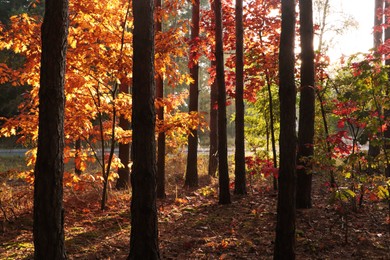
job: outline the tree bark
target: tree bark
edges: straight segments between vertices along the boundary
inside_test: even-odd
[[[378,31],[383,22],[383,16],[384,0],[375,0],[374,13],[374,32],[373,37],[374,49],[377,54],[378,54],[380,59],[382,60],[382,55],[377,52],[377,51],[379,47],[383,42],[383,31],[382,29]],[[380,146],[376,145],[372,145],[370,141],[369,145],[368,154],[371,158],[373,158],[377,157],[380,153]],[[378,113],[381,114],[381,109],[379,109]],[[378,16],[379,13],[382,13],[382,15]],[[382,134],[378,133],[378,137]]]
[[[280,86],[279,90],[280,108],[280,153],[279,184],[277,208],[277,214],[276,235],[274,251],[274,259],[295,259],[295,225],[296,213],[295,209],[296,183],[296,149],[297,145],[296,130],[296,110],[295,106],[296,102],[296,91],[294,75],[295,61],[294,49],[295,47],[295,25],[296,21],[295,14],[295,0],[284,0],[282,3],[282,18],[279,61],[279,82]]]
[[[210,140],[209,161],[209,165],[208,172],[209,176],[215,177],[217,172],[218,164],[218,112],[217,108],[218,96],[218,89],[216,77],[211,85],[210,96],[210,124],[209,122],[210,130],[210,137],[209,135]],[[211,67],[216,67],[216,62],[214,59],[211,63]]]
[[[118,168],[118,174],[119,178],[117,180],[116,185],[116,189],[120,190],[124,189],[128,189],[130,186],[130,171],[129,167],[130,153],[130,143],[119,143],[119,152],[118,156],[121,162],[124,166],[124,168]],[[120,127],[124,130],[130,130],[131,128],[130,122],[122,115],[119,118],[119,127]],[[127,94],[129,93],[129,86],[125,83],[121,83],[119,87],[119,91],[122,93]]]
[[[68,0],[53,0],[45,2],[45,13],[41,31],[42,46],[40,75],[39,106],[39,122],[37,159],[34,172],[35,179],[34,186],[34,221],[33,225],[34,255],[34,259],[66,259],[64,239],[63,181],[64,164],[63,160],[64,140],[64,105],[65,101],[64,90],[65,71],[68,29]]]
[[[297,159],[297,163],[299,166],[297,170],[297,177],[296,204],[297,208],[312,208],[312,203],[311,197],[312,183],[311,161],[314,151],[314,132],[315,110],[315,76],[314,53],[313,39],[314,35],[313,26],[313,17],[312,0],[299,0],[300,18],[301,55],[301,93],[299,111],[298,153]]]
[[[132,100],[133,108],[132,119],[133,141],[132,145],[133,163],[131,175],[132,194],[131,211],[131,224],[130,253],[127,259],[160,259],[158,244],[158,228],[156,202],[156,155],[155,132],[155,108],[154,103],[155,91],[154,68],[154,21],[153,17],[154,5],[154,0],[133,0],[133,7],[134,24],[133,35],[133,93]]]
[[[188,149],[187,164],[185,178],[185,186],[190,187],[197,187],[198,185],[197,155],[198,141],[198,134],[196,128],[191,131],[191,133],[188,138]],[[199,92],[198,88],[199,80],[199,68],[197,56],[198,52],[197,48],[195,46],[194,50],[190,50],[189,59],[190,75],[194,81],[190,84],[189,107],[189,112],[198,112],[198,96]],[[199,39],[200,14],[199,9],[199,0],[192,0],[192,15],[191,38],[191,46],[198,44],[197,40]]]
[[[158,147],[157,158],[157,197],[162,199],[166,197],[165,188],[165,165],[166,139],[165,132],[161,131],[158,135],[157,142]],[[156,82],[156,98],[161,101],[164,97],[164,84],[162,75],[158,75]],[[162,106],[157,109],[157,116],[160,122],[164,122],[164,107]],[[156,33],[162,32],[162,21],[157,19],[156,24]],[[157,12],[161,7],[161,0],[155,0],[155,6]]]
[[[223,35],[222,12],[221,0],[214,0],[214,9],[216,21],[216,26],[215,30],[216,36],[216,48],[215,46],[216,54],[216,73],[218,89],[218,153],[219,163],[218,167],[219,175],[219,204],[230,204],[231,202],[230,198],[229,181],[227,153],[227,131],[226,126],[227,122],[226,113],[226,93],[224,73],[224,64],[223,41]]]
[[[243,67],[244,69],[243,40],[243,0],[236,0],[236,5],[235,9],[236,17],[236,98],[235,96],[236,112],[235,125],[236,129],[235,144],[235,186],[234,193],[243,195],[247,193],[246,188],[245,156],[244,124],[244,112],[245,112],[243,95],[244,85],[244,74]]]

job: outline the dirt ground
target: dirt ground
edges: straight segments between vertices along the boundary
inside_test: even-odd
[[[206,176],[202,177],[200,189],[182,189],[182,176],[176,176],[176,185],[171,186],[166,200],[158,200],[159,238],[161,259],[272,259],[275,231],[277,193],[258,180],[253,180],[247,196],[232,196],[232,205],[218,205],[217,194],[217,180]],[[389,208],[385,203],[367,201],[357,212],[343,211],[328,203],[330,195],[323,183],[323,178],[314,176],[313,209],[297,210],[297,259],[390,259],[390,230],[386,220]],[[66,248],[69,259],[126,259],[129,249],[130,225],[130,192],[111,191],[108,203],[108,210],[100,211],[100,190],[96,188],[85,191],[75,191],[66,187],[64,202],[66,214],[65,222]],[[13,181],[3,181],[1,185],[0,240],[0,259],[32,259],[33,254],[32,233],[32,189],[25,184]]]

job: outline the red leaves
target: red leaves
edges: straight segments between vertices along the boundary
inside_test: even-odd
[[[279,169],[274,167],[273,164],[272,160],[266,159],[261,159],[258,157],[251,156],[247,156],[246,158],[245,156],[245,161],[248,173],[252,175],[261,174],[265,177],[274,176],[276,179],[278,176]]]

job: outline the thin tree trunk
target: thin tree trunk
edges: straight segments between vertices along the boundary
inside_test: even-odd
[[[130,186],[130,171],[129,167],[130,153],[130,143],[119,143],[119,152],[118,156],[121,162],[124,166],[124,168],[118,168],[118,174],[119,178],[117,180],[116,185],[116,189],[120,190],[124,189],[128,189]],[[131,128],[130,122],[122,115],[119,118],[119,127],[120,127],[124,130],[130,130]],[[126,83],[121,83],[119,87],[119,91],[122,93],[127,94],[129,93],[129,87]]]
[[[119,152],[118,156],[125,168],[118,168],[118,174],[119,178],[117,180],[116,185],[116,189],[128,189],[130,186],[130,171],[129,166],[130,158],[130,143],[119,143]],[[124,18],[122,31],[121,42],[120,55],[120,59],[122,58],[124,45],[125,35],[127,20],[130,14],[131,1],[128,0],[128,5],[126,13]],[[124,130],[130,130],[131,128],[130,122],[122,115],[120,115],[119,120],[119,126]],[[123,79],[119,87],[119,91],[125,94],[129,94],[129,85],[127,81]]]
[[[301,53],[301,92],[299,111],[298,153],[297,160],[298,167],[297,172],[296,208],[311,208],[312,204],[311,195],[312,185],[311,160],[314,153],[314,132],[315,110],[315,78],[314,55],[313,39],[314,35],[313,28],[313,21],[312,0],[299,0],[300,18]]]
[[[384,142],[383,147],[385,158],[386,167],[385,168],[385,176],[390,177],[390,165],[388,151],[390,151],[390,124],[388,123],[387,123],[387,127],[384,133],[383,132]],[[383,112],[384,118],[384,122],[389,122],[390,113],[390,109],[386,108],[385,108]],[[390,39],[390,29],[388,26],[385,30],[385,42]],[[390,10],[390,4],[387,0],[385,3],[385,10]],[[385,64],[386,66],[390,66],[390,59],[385,59]],[[389,89],[388,87],[385,91],[385,96],[389,96]],[[389,20],[389,16],[385,16],[385,21]],[[388,73],[390,79],[390,69]]]
[[[198,185],[197,155],[198,141],[198,134],[197,127],[191,131],[191,133],[188,138],[188,153],[186,170],[185,179],[185,186],[190,187],[197,187]],[[199,82],[199,67],[197,57],[198,52],[197,48],[194,48],[195,51],[191,50],[190,52],[189,59],[190,75],[194,81],[190,84],[189,107],[189,112],[198,112],[198,98],[199,92],[198,88]],[[199,38],[199,27],[200,23],[199,0],[192,0],[192,15],[191,38],[191,45],[195,45],[199,43],[197,41]]]
[[[217,79],[215,78],[211,86],[210,95],[210,137],[209,163],[209,167],[208,172],[210,176],[215,177],[217,172],[218,164],[218,119],[217,121],[218,113],[217,107],[218,97],[218,92]],[[216,67],[216,62],[214,59],[211,63],[211,67]]]
[[[374,27],[375,27],[373,36],[374,49],[378,54],[379,55],[381,60],[382,60],[382,55],[380,55],[377,51],[379,47],[383,42],[383,29],[379,30],[379,28],[383,28],[380,26],[382,25],[384,16],[383,17],[384,0],[375,0],[374,13]],[[379,155],[380,153],[380,146],[376,145],[372,145],[371,141],[369,144],[368,155],[373,159]],[[379,109],[377,113],[381,114],[381,109]],[[381,12],[382,16],[378,16]],[[378,137],[382,134],[378,133]],[[371,169],[371,164],[370,167]]]
[[[296,212],[295,208],[296,200],[296,150],[297,146],[296,129],[296,91],[294,75],[295,61],[294,49],[295,47],[295,25],[296,21],[295,14],[295,0],[284,0],[282,3],[282,18],[279,61],[279,82],[280,86],[279,90],[280,106],[280,155],[279,184],[277,212],[276,237],[274,251],[274,259],[295,259],[295,226]]]
[[[133,0],[133,14],[134,18],[133,41],[133,92],[132,100],[133,107],[132,120],[133,140],[132,147],[133,163],[131,175],[132,192],[131,211],[131,224],[130,253],[127,259],[160,259],[158,244],[158,227],[156,201],[156,155],[155,132],[155,118],[156,116],[154,103],[155,93],[154,66],[154,21],[153,17],[154,5],[154,0]]]
[[[244,83],[244,74],[243,67],[244,69],[243,40],[243,0],[236,0],[236,5],[235,9],[236,15],[236,98],[235,96],[236,112],[235,125],[236,129],[235,144],[235,186],[234,193],[243,195],[247,193],[246,188],[245,156],[244,124],[244,114],[245,112],[243,95]]]
[[[161,198],[161,199],[166,197],[165,190],[165,156],[166,148],[165,144],[166,140],[165,131],[160,131],[158,135],[157,142],[158,147],[157,158],[157,198]],[[162,75],[158,75],[156,81],[156,98],[161,101],[163,100],[164,96],[164,84]],[[158,120],[161,122],[164,122],[164,107],[162,106],[158,108],[157,113]],[[162,21],[157,19],[155,29],[157,33],[162,32]],[[157,11],[161,9],[161,0],[155,0],[155,7]]]
[[[34,259],[66,259],[64,240],[63,180],[64,166],[63,158],[64,154],[64,107],[65,99],[64,95],[65,63],[68,29],[68,0],[53,0],[45,2],[45,13],[41,31],[42,46],[40,78],[39,103],[39,121],[37,158],[34,173],[35,178],[34,187],[34,220],[33,227],[34,253]]]
[[[81,148],[81,140],[79,137],[75,142],[75,170],[74,168],[75,174],[79,175],[83,172],[82,171],[80,168],[80,164],[81,160],[80,156]]]
[[[215,30],[216,34],[216,73],[218,89],[218,138],[219,178],[219,204],[230,204],[231,202],[230,198],[229,181],[228,164],[227,155],[227,131],[226,126],[227,122],[226,113],[226,93],[224,73],[224,64],[223,41],[223,35],[222,12],[221,0],[214,0],[214,9],[216,21],[216,26]]]

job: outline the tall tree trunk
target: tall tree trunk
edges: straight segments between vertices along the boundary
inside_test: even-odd
[[[37,159],[34,174],[35,178],[34,187],[34,221],[33,226],[34,250],[34,259],[66,259],[64,240],[64,235],[63,186],[63,180],[64,164],[63,160],[64,140],[64,87],[67,39],[68,31],[68,0],[53,0],[45,2],[45,13],[41,31],[42,46],[40,78],[39,102],[39,122]]]
[[[159,132],[157,140],[158,149],[157,156],[157,198],[166,198],[165,189],[165,165],[166,139],[165,132]],[[164,89],[163,76],[158,74],[156,81],[156,98],[161,101],[164,97]],[[160,122],[164,122],[164,107],[162,106],[157,109],[157,116]],[[162,32],[162,21],[157,19],[156,24],[156,33]],[[157,11],[161,9],[161,0],[155,0],[155,6]]]
[[[131,226],[130,253],[127,259],[160,259],[158,244],[158,228],[156,202],[156,155],[155,132],[155,116],[156,118],[154,103],[155,91],[154,68],[154,21],[153,17],[154,5],[154,0],[133,0],[133,7],[134,24],[133,35],[133,91],[132,102],[133,106],[132,119],[133,141],[132,145],[133,163],[131,175],[132,194],[131,211]]]
[[[188,151],[187,164],[185,178],[185,186],[192,187],[197,187],[198,185],[197,155],[198,141],[198,134],[196,128],[191,131],[191,133],[188,138]],[[192,48],[189,55],[189,59],[190,75],[194,81],[190,84],[189,107],[189,112],[198,112],[198,99],[199,69],[198,60],[197,56],[198,52],[197,48]],[[192,0],[192,15],[191,38],[191,46],[197,45],[199,37],[199,24],[200,26],[199,17],[199,0]]]
[[[279,82],[280,86],[279,90],[280,108],[280,155],[279,184],[277,212],[276,237],[274,251],[274,259],[295,259],[295,226],[296,212],[295,207],[296,201],[296,149],[297,145],[296,130],[296,110],[295,106],[296,102],[296,91],[294,75],[295,61],[294,49],[295,47],[295,0],[284,0],[282,3],[282,18],[279,61]]]
[[[130,153],[130,143],[119,143],[119,152],[118,156],[121,162],[124,166],[124,168],[118,168],[118,174],[119,178],[117,180],[116,185],[116,189],[128,189],[130,185],[130,171],[129,167]],[[120,115],[119,120],[119,127],[120,127],[124,130],[130,130],[131,128],[130,122],[122,115]],[[127,94],[129,93],[129,86],[125,83],[121,83],[119,87],[119,91],[122,93]]]
[[[383,30],[377,30],[382,27],[381,26],[383,23],[383,16],[384,0],[375,0],[374,13],[374,26],[375,28],[373,36],[374,49],[376,53],[378,49],[378,48],[383,42]],[[368,154],[371,158],[373,158],[377,157],[380,153],[380,146],[376,145],[372,145],[370,141],[369,145]],[[378,113],[381,113],[381,109],[379,109]],[[381,12],[382,15],[378,16]],[[382,57],[379,58],[382,60]],[[380,136],[380,133],[377,135]],[[381,56],[379,53],[377,54]]]
[[[245,112],[243,96],[244,82],[244,74],[243,67],[244,69],[243,42],[243,0],[236,0],[236,5],[235,9],[236,17],[236,98],[235,96],[236,112],[235,125],[236,129],[235,144],[235,185],[234,194],[247,194],[246,188],[245,155],[244,127],[244,112]]]
[[[301,55],[301,93],[299,111],[298,153],[297,159],[298,159],[297,163],[299,166],[297,170],[297,179],[296,202],[297,208],[311,208],[312,206],[311,196],[312,184],[311,161],[314,151],[314,132],[315,110],[315,76],[314,55],[313,36],[314,38],[313,25],[313,21],[312,0],[299,0],[300,18]]]
[[[383,132],[384,145],[383,150],[384,148],[385,162],[386,165],[385,170],[385,175],[390,178],[390,164],[389,160],[390,144],[390,123],[389,125],[390,110],[389,108],[385,108],[383,112],[384,118],[384,122],[387,122],[387,127],[384,133]],[[390,29],[388,26],[385,30],[385,42],[389,40],[390,40]],[[385,3],[385,11],[390,10],[390,4],[387,0]],[[386,59],[385,64],[386,66],[390,66],[390,59]],[[385,91],[385,96],[389,96],[389,89],[388,87]],[[386,23],[388,23],[390,17],[386,16],[385,19]],[[390,79],[390,69],[388,73]]]
[[[216,57],[216,73],[218,89],[218,153],[219,163],[218,167],[219,177],[219,204],[230,204],[231,202],[230,198],[229,181],[228,164],[227,155],[227,131],[226,126],[227,122],[226,113],[226,93],[224,73],[224,63],[223,40],[222,8],[221,4],[221,0],[214,0],[214,9],[216,21],[215,35],[216,41],[215,53]]]
[[[117,180],[116,185],[116,189],[128,189],[130,186],[130,171],[129,167],[130,157],[130,143],[119,143],[119,152],[118,156],[125,168],[118,168],[118,174],[119,178]],[[131,0],[128,0],[128,4],[126,13],[123,22],[121,41],[120,54],[120,59],[122,59],[123,54],[123,50],[125,39],[125,35],[127,24],[127,20],[130,14],[131,4]],[[119,126],[124,130],[130,130],[131,126],[130,122],[121,114],[119,117]],[[119,88],[119,92],[125,94],[129,94],[129,84],[126,79],[122,79]]]
[[[81,140],[79,137],[75,142],[75,168],[74,170],[75,174],[79,175],[83,172],[82,171],[80,168],[80,164],[81,160],[80,156],[81,148]]]
[[[217,172],[218,164],[218,112],[217,108],[218,96],[218,92],[217,79],[215,78],[211,86],[210,95],[210,136],[209,163],[208,174],[213,177],[215,177]],[[216,67],[216,62],[214,59],[211,63],[211,67]]]

